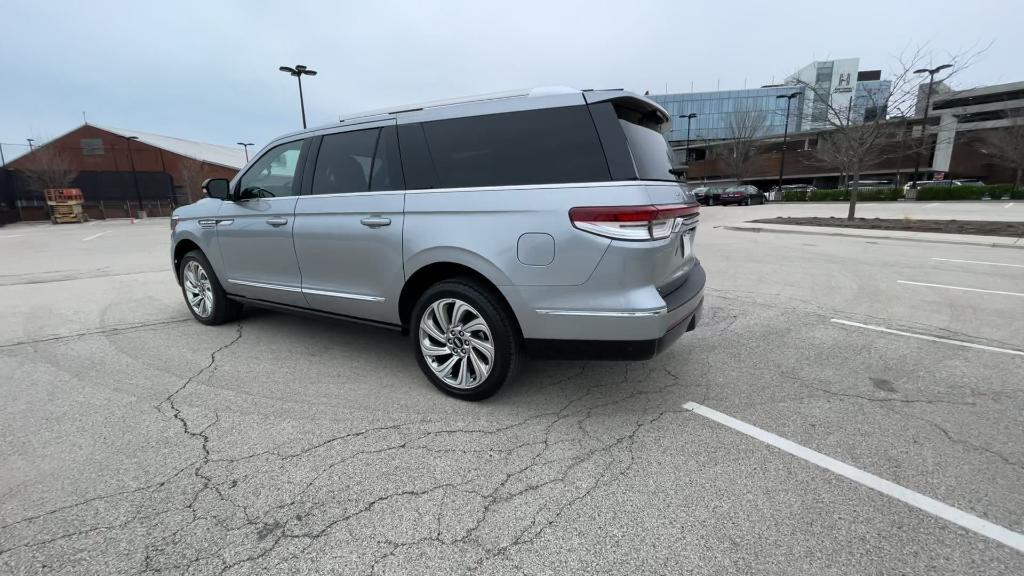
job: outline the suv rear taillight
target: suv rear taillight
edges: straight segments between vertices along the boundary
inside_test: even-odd
[[[573,226],[581,230],[609,238],[625,240],[656,240],[670,237],[677,219],[696,216],[699,212],[699,205],[642,205],[634,206],[579,207],[570,209],[569,216]]]

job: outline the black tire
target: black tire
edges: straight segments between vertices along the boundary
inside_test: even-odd
[[[218,325],[235,320],[241,315],[242,305],[235,301],[228,299],[224,290],[205,255],[199,250],[193,250],[186,254],[182,259],[178,269],[179,281],[187,308],[196,320],[207,325]],[[194,263],[201,268],[209,283],[211,299],[210,303],[212,308],[206,316],[200,315],[189,302],[189,296],[185,278],[186,270],[190,263]]]
[[[746,206],[750,206],[751,204],[751,202],[749,198],[747,198],[742,201],[741,205]]]
[[[413,308],[409,326],[410,338],[417,362],[427,379],[445,394],[467,401],[483,400],[493,395],[507,382],[515,377],[523,354],[520,334],[512,313],[496,293],[473,278],[456,278],[440,282],[427,289]],[[454,299],[468,304],[472,309],[484,322],[490,334],[490,344],[494,347],[490,369],[479,382],[466,387],[460,387],[449,384],[436,374],[429,363],[421,346],[421,338],[428,338],[428,344],[432,344],[434,339],[429,339],[427,335],[421,335],[421,321],[435,303],[442,302],[442,307],[450,305],[443,302]],[[466,365],[467,375],[473,374],[476,368],[467,355],[476,355],[477,360],[486,360],[484,353],[475,350],[466,337],[461,365]],[[433,357],[440,364],[452,359],[455,355],[443,353]],[[453,367],[461,366],[457,359]],[[482,332],[476,335],[482,339]],[[463,341],[456,336],[455,341]],[[452,376],[456,376],[453,369]]]

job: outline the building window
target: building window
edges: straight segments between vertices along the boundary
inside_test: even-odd
[[[83,155],[104,155],[104,150],[103,143],[101,138],[85,138],[80,140],[80,145]]]

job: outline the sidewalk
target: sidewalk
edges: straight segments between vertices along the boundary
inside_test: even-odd
[[[726,230],[757,233],[773,233],[880,239],[920,242],[1024,249],[1024,238],[950,234],[861,229],[855,229],[755,223],[740,223],[722,226]]]

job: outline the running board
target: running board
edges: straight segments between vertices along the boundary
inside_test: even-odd
[[[249,298],[232,294],[226,294],[227,298],[245,305],[302,315],[339,320],[354,323],[368,325],[395,331],[403,331],[403,327],[399,325],[351,316],[327,312],[296,306]]]

